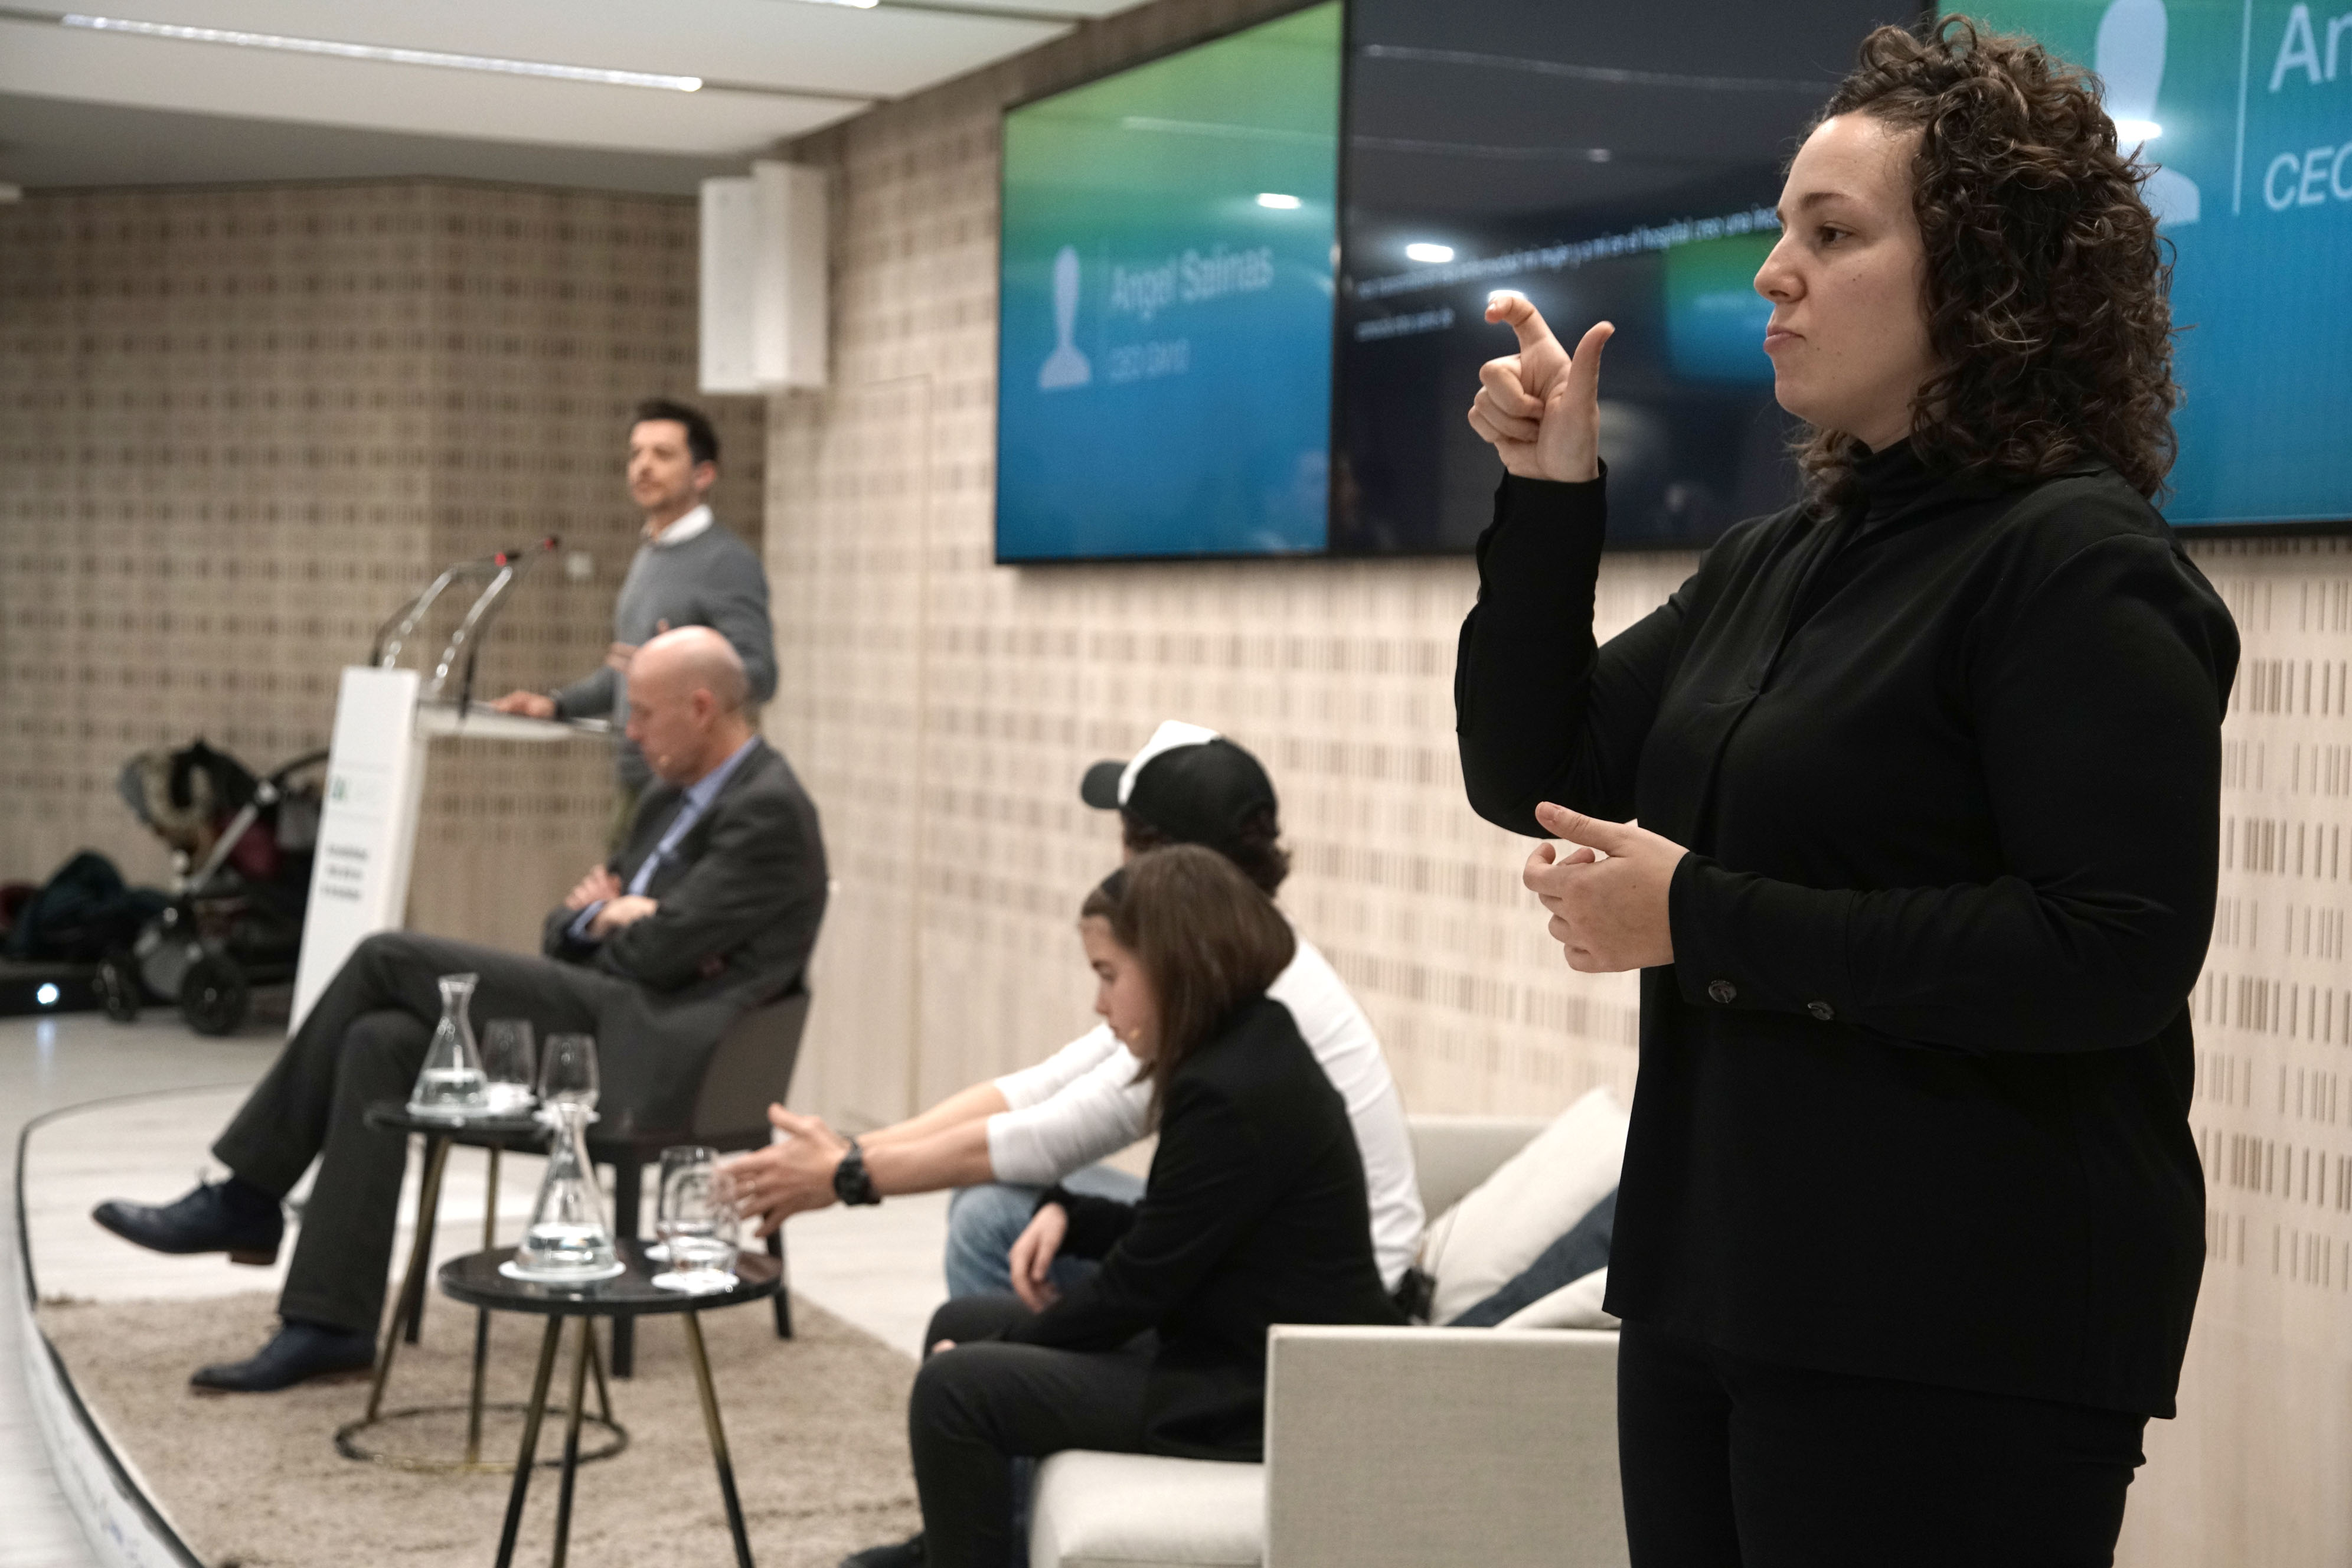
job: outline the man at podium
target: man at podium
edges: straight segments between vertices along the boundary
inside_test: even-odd
[[[250,1360],[200,1369],[193,1382],[207,1389],[260,1393],[372,1364],[394,1235],[407,1138],[363,1124],[369,1103],[407,1098],[440,1015],[439,975],[475,973],[474,1018],[530,1018],[538,1033],[585,1032],[598,1039],[602,1114],[622,1125],[683,1123],[705,1061],[735,1016],[793,987],[803,974],[826,901],[827,874],[816,811],[784,759],[751,729],[745,668],[724,636],[698,626],[656,636],[635,653],[628,733],[657,783],[645,794],[622,850],[585,875],[548,919],[541,957],[404,932],[378,932],[357,946],[212,1150],[231,1174],[161,1206],[111,1200],[95,1210],[96,1222],[142,1247],[175,1255],[226,1251],[233,1262],[272,1264],[284,1237],[282,1201],[315,1158],[320,1163],[280,1299],[279,1331]]]
[[[491,704],[499,711],[544,719],[610,717],[616,731],[626,728],[632,659],[646,639],[672,627],[708,626],[724,637],[742,664],[753,706],[772,698],[778,679],[766,579],[761,558],[740,538],[716,521],[706,500],[718,477],[719,439],[708,417],[691,405],[654,398],[638,405],[629,433],[626,480],[632,499],[645,514],[644,533],[615,601],[612,645],[602,667],[552,692],[514,690]],[[623,740],[616,749],[617,804],[611,841],[617,848],[633,818],[635,802],[655,774],[633,741]]]

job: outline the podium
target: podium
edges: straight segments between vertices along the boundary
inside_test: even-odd
[[[402,926],[432,742],[464,738],[547,742],[590,741],[609,744],[613,731],[603,720],[541,720],[495,712],[474,702],[471,696],[478,650],[509,588],[557,542],[551,537],[533,552],[507,552],[450,566],[391,617],[379,631],[369,663],[342,669],[329,756],[327,781],[288,1032],[292,1033],[358,943],[373,933]],[[428,672],[398,662],[436,602],[452,586],[473,580],[484,584]]]

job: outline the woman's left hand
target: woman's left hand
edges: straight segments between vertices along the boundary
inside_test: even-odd
[[[1058,1202],[1041,1205],[1010,1251],[1009,1271],[1015,1292],[1033,1311],[1043,1311],[1058,1299],[1059,1292],[1051,1280],[1051,1267],[1067,1233],[1069,1214]]]
[[[1549,934],[1562,944],[1569,966],[1584,973],[1612,973],[1672,963],[1674,955],[1668,901],[1672,878],[1686,848],[1633,824],[1610,823],[1545,802],[1535,812],[1539,825],[1574,847],[1561,857],[1551,843],[1539,844],[1528,859],[1522,879],[1550,914]]]

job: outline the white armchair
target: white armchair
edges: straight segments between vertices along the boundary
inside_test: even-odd
[[[1269,1350],[1266,1461],[1262,1467],[1078,1451],[1055,1455],[1042,1464],[1033,1502],[1030,1568],[1486,1568],[1537,1563],[1569,1568],[1610,1568],[1627,1562],[1615,1448],[1615,1333],[1576,1331],[1276,1326]],[[1547,1124],[1537,1119],[1418,1117],[1411,1122],[1423,1203],[1433,1217],[1467,1193]]]

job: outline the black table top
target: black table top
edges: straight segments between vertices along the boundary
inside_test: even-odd
[[[362,1114],[365,1124],[375,1129],[447,1138],[460,1146],[539,1152],[548,1144],[552,1131],[527,1110],[509,1116],[471,1116],[462,1121],[415,1115],[407,1110],[405,1101],[386,1100],[372,1102]]]
[[[437,1273],[441,1291],[464,1304],[489,1310],[541,1314],[625,1317],[719,1309],[775,1296],[782,1285],[782,1263],[758,1250],[740,1250],[733,1269],[740,1282],[733,1289],[694,1295],[654,1286],[650,1280],[667,1266],[644,1258],[645,1241],[625,1239],[617,1245],[625,1273],[572,1287],[514,1279],[499,1273],[499,1266],[512,1258],[516,1249],[510,1247],[473,1253],[445,1263]]]

